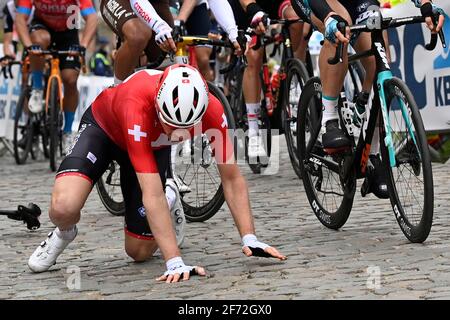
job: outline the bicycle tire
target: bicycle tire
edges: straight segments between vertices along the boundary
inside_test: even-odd
[[[421,243],[426,240],[431,230],[433,219],[434,197],[432,169],[431,160],[425,131],[422,119],[419,110],[411,92],[405,83],[396,77],[385,82],[386,101],[388,108],[395,98],[402,98],[406,102],[406,106],[414,128],[416,144],[413,139],[409,140],[411,126],[405,125],[406,133],[406,143],[400,139],[400,132],[403,131],[402,126],[398,132],[393,131],[393,142],[396,143],[396,169],[390,167],[388,150],[385,144],[381,142],[381,150],[383,162],[388,176],[387,180],[392,208],[396,219],[402,231],[408,240],[414,243]],[[412,169],[407,171],[414,176],[414,181],[421,172],[423,175],[423,202],[421,207],[419,203],[420,219],[418,224],[413,224],[409,213],[409,209],[415,210],[414,204],[410,205],[404,202],[399,173],[403,176],[400,165],[410,162]],[[380,126],[380,141],[384,141],[385,133],[384,126]],[[414,155],[406,154],[407,157],[405,161],[405,155],[409,150],[417,154]],[[391,114],[391,126],[395,116]],[[416,193],[413,198],[418,201],[418,197]],[[407,186],[413,182],[408,181]],[[398,120],[396,126],[400,126]]]
[[[109,212],[113,215],[118,216],[123,216],[126,210],[124,201],[118,201],[111,196],[107,189],[105,182],[103,178],[106,175],[121,171],[117,162],[113,161],[108,167],[107,171],[98,180],[96,184],[96,189],[100,199],[103,204],[107,210]],[[111,166],[114,166],[114,172],[111,173]]]
[[[16,106],[16,111],[14,119],[13,146],[15,162],[19,165],[24,164],[26,161],[31,151],[34,134],[34,128],[33,117],[29,115],[25,125],[20,125],[20,122],[25,111],[26,110],[25,105],[28,101],[31,93],[31,88],[27,86],[22,91]],[[21,139],[19,139],[19,131],[23,135]],[[18,145],[22,143],[22,146]]]
[[[320,130],[320,116],[316,116],[321,113],[321,98],[322,92],[320,79],[315,77],[308,80],[301,95],[299,104],[297,122],[298,153],[299,165],[306,194],[311,207],[315,215],[322,224],[328,228],[336,230],[340,228],[346,223],[352,208],[356,187],[356,176],[350,170],[348,178],[349,183],[344,186],[338,174],[337,180],[342,196],[339,206],[337,201],[334,201],[336,209],[332,211],[328,208],[325,208],[324,200],[319,199],[316,187],[322,188],[324,179],[324,166],[316,163],[309,159],[306,159],[306,135],[307,131],[311,133]],[[333,190],[327,191],[319,190],[325,194],[333,192],[337,192]],[[314,148],[320,153],[322,149],[321,145]],[[326,185],[333,183],[329,178],[330,174],[329,173]],[[318,176],[315,182],[312,176]],[[331,170],[327,170],[334,174]],[[323,154],[324,158],[327,155]]]
[[[187,220],[193,222],[202,222],[207,220],[214,216],[220,209],[225,201],[225,198],[223,188],[221,183],[211,199],[206,203],[200,206],[194,205],[190,202],[187,201],[187,194],[183,195],[181,199],[185,215]],[[233,114],[230,106],[226,98],[220,89],[210,82],[208,82],[209,91],[220,101],[224,108],[224,111],[227,118],[228,124],[228,129],[235,129],[235,124]],[[172,163],[173,175],[177,174],[176,167]]]
[[[62,154],[61,146],[62,130],[62,123],[63,123],[59,97],[59,85],[57,79],[53,78],[50,84],[50,94],[48,107],[49,133],[49,148],[50,168],[54,173],[58,168],[58,151]]]
[[[305,84],[310,77],[304,63],[298,59],[293,59],[288,61],[287,66],[286,82],[284,88],[285,92],[282,105],[283,106],[282,113],[282,117],[284,132],[290,160],[295,173],[300,179],[302,178],[299,166],[299,162],[297,154],[297,142],[296,133],[294,134],[292,129],[292,125],[297,125],[297,113],[293,105],[298,108],[299,100],[301,92]],[[300,94],[296,93],[294,94],[298,94],[298,99],[290,96],[292,85],[291,83],[294,78],[296,75],[300,85]]]

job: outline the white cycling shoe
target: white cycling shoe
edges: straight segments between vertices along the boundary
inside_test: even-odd
[[[173,190],[176,196],[176,198],[171,208],[170,209],[170,213],[173,225],[176,233],[177,244],[180,248],[184,240],[185,234],[186,219],[185,217],[180,195],[177,185],[173,179],[167,179],[166,184],[166,188],[169,188]]]
[[[66,240],[59,237],[56,233],[56,229],[49,233],[47,239],[40,244],[40,245],[29,258],[28,263],[29,268],[34,272],[38,273],[47,271],[49,268],[55,264],[58,257],[64,250],[73,240]],[[75,226],[75,236],[77,232],[77,230]]]
[[[37,89],[32,89],[30,97],[28,104],[28,108],[30,112],[34,113],[38,113],[43,111],[43,90]]]
[[[251,158],[262,157],[266,157],[267,155],[266,150],[265,152],[264,146],[263,137],[258,135],[259,136],[254,136],[249,138],[248,143],[248,157]]]

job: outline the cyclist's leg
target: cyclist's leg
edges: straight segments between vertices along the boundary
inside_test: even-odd
[[[189,17],[186,22],[186,30],[189,35],[207,36],[211,28],[211,23],[207,7],[205,3],[196,6]],[[198,68],[205,79],[210,81],[214,80],[214,79],[210,65],[210,57],[212,52],[212,48],[208,46],[196,46],[195,51]]]
[[[67,155],[62,162],[58,170],[52,195],[51,207],[49,211],[49,216],[51,220],[56,226],[62,230],[67,230],[73,227],[80,220],[80,212],[93,186],[105,171],[111,160],[111,154],[115,153],[110,149],[115,146],[104,132],[96,123],[92,115],[90,107],[83,116],[75,142],[68,151]]]
[[[45,58],[42,56],[30,55],[30,63],[32,79],[32,91],[31,96],[29,102],[29,110],[33,112],[40,112],[43,108],[43,102],[44,76],[43,72],[45,63]],[[40,45],[43,49],[47,49],[51,43],[51,35],[49,31],[46,26],[37,19],[34,19],[30,25],[30,35],[33,45]]]
[[[335,45],[326,40],[325,41],[319,56],[319,66],[323,92],[322,97],[322,107],[323,111],[322,118],[322,125],[325,132],[322,137],[322,143],[325,149],[334,150],[339,150],[349,145],[350,141],[345,135],[339,127],[337,109],[339,94],[342,88],[348,66],[347,46],[344,47],[343,63],[339,63],[335,65],[329,65],[328,59],[335,56],[336,49]],[[351,18],[345,7],[336,0],[326,0],[334,12],[335,12],[351,24]],[[312,14],[311,19],[313,24],[324,34],[324,24],[316,17]]]
[[[128,256],[137,262],[146,260],[150,258],[158,248],[156,241],[153,236],[149,226],[142,200],[142,194],[136,174],[128,158],[125,153],[118,160],[121,172],[121,186],[126,208],[125,217],[125,250]],[[154,152],[160,174],[162,185],[165,186],[166,178],[169,171],[170,147],[167,147]]]
[[[63,82],[64,92],[63,104],[64,108],[64,134],[65,132],[63,143],[65,146],[71,143],[71,138],[69,134],[72,132],[72,126],[78,102],[78,98],[79,94],[77,86],[77,81],[79,74],[80,67],[81,67],[79,59],[73,56],[61,55],[60,60],[61,77]],[[56,50],[68,50],[70,46],[79,44],[78,30],[69,30],[62,32],[54,32],[52,36],[52,41]]]
[[[294,56],[299,59],[305,62],[306,58],[306,51],[307,43],[303,35],[304,23],[296,23],[291,25],[289,29],[291,37],[293,52],[294,50]],[[279,14],[280,18],[285,19],[291,20],[300,18],[295,12],[291,4],[291,0],[285,0],[280,6],[279,10]]]
[[[118,82],[122,81],[134,72],[134,70],[138,63],[139,57],[152,36],[152,30],[143,22],[137,17],[132,9],[128,0],[102,0],[100,4],[101,13],[104,20],[115,34],[119,36],[122,40],[121,45],[118,49],[115,56],[114,70],[114,74]],[[118,3],[125,12],[117,18],[113,9],[116,8]]]

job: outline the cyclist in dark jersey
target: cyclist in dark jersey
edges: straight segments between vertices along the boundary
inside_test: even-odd
[[[105,171],[112,160],[117,160],[126,173],[120,181],[126,206],[125,221],[125,249],[128,255],[136,261],[143,261],[151,257],[159,246],[168,270],[158,279],[176,283],[182,276],[185,281],[193,274],[206,275],[203,268],[184,265],[178,248],[169,213],[169,204],[162,188],[168,168],[171,142],[178,142],[181,137],[186,139],[204,133],[213,138],[212,147],[220,174],[226,199],[242,240],[242,251],[247,256],[273,257],[282,260],[287,259],[274,248],[256,239],[246,182],[233,156],[233,145],[227,129],[227,119],[220,101],[208,92],[207,84],[197,69],[187,65],[172,65],[163,72],[152,70],[143,70],[132,75],[121,84],[104,90],[97,98],[83,116],[76,142],[61,164],[56,177],[49,214],[51,220],[57,227],[29,258],[28,265],[33,272],[43,272],[48,270],[67,246],[77,235],[77,224],[80,218],[80,212],[93,186]]]
[[[344,50],[344,62],[336,65],[331,65],[326,61],[335,54],[335,46],[339,41],[346,45],[350,44],[350,35],[341,33],[337,28],[338,22],[343,22],[348,25],[364,22],[364,14],[371,6],[379,7],[379,2],[375,0],[291,0],[293,6],[298,15],[310,22],[324,34],[326,40],[320,54],[319,63],[323,94],[322,99],[323,110],[322,121],[322,145],[329,153],[338,152],[350,146],[350,141],[339,127],[337,109],[339,93],[343,85],[348,64],[347,57],[347,46]],[[375,173],[371,184],[371,190],[378,198],[389,198],[387,187],[385,173],[382,169],[379,147],[379,131],[375,130],[369,158]],[[369,57],[361,60],[366,71],[366,75],[361,92],[356,102],[355,110],[354,123],[361,125],[362,120],[365,116],[365,111],[375,75],[375,57]],[[442,27],[444,20],[443,10],[431,4],[431,0],[412,0],[426,18],[428,28],[434,32],[439,31]],[[358,52],[369,50],[371,45],[370,33],[362,33],[356,39],[352,38],[352,46]],[[434,26],[431,17],[433,13],[440,13],[439,24]]]

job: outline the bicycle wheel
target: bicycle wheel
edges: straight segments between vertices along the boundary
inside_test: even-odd
[[[381,143],[382,156],[388,175],[388,184],[391,204],[398,223],[405,236],[412,242],[420,243],[426,240],[432,227],[434,199],[432,168],[425,130],[419,110],[410,91],[403,81],[397,78],[393,78],[385,83],[386,101],[389,110],[398,110],[402,104],[405,108],[405,112],[390,112],[389,124],[392,129],[392,138],[395,154],[395,166],[390,166],[388,149],[385,144]],[[384,141],[385,133],[383,125],[380,129],[380,141]]]
[[[297,59],[291,59],[287,65],[287,72],[286,81],[284,87],[285,94],[283,102],[282,117],[283,126],[290,160],[293,168],[298,177],[301,179],[301,174],[300,172],[297,148],[297,110],[301,93],[306,82],[309,78],[308,72],[303,62]]]
[[[125,205],[122,194],[121,190],[120,181],[120,169],[119,165],[116,161],[112,161],[105,172],[100,179],[96,182],[96,188],[101,201],[107,210],[112,214],[116,216],[123,216],[125,213]]]
[[[308,200],[315,214],[321,223],[327,227],[333,229],[338,229],[344,225],[348,218],[352,207],[356,186],[356,178],[352,169],[345,173],[341,168],[345,167],[346,161],[351,161],[351,155],[346,154],[331,156],[325,153],[318,138],[321,127],[320,118],[321,109],[322,104],[321,100],[322,90],[319,77],[309,79],[302,92],[299,104],[297,122],[298,154],[299,166]]]
[[[49,145],[49,149],[50,167],[52,171],[56,171],[59,164],[59,160],[62,155],[62,136],[63,114],[61,110],[59,92],[59,85],[57,79],[53,78],[50,84],[50,93],[48,107],[48,113]]]
[[[25,163],[31,150],[33,141],[34,133],[34,128],[33,117],[28,111],[28,107],[27,107],[30,96],[31,91],[30,87],[26,86],[22,91],[17,104],[16,109],[14,120],[13,147],[14,152],[14,156],[16,163],[20,165]]]
[[[178,146],[175,158],[172,162],[172,173],[175,180],[179,186],[181,185],[189,191],[179,191],[182,195],[182,202],[186,218],[192,222],[200,222],[205,221],[213,217],[222,206],[225,200],[223,189],[218,170],[217,164],[213,158],[209,141],[205,135],[194,138]],[[223,105],[228,124],[228,129],[234,129],[235,125],[232,112],[228,102],[221,90],[216,87],[212,83],[208,82],[209,90]],[[202,152],[192,152],[192,150],[199,148]],[[188,147],[188,151],[182,149]],[[200,159],[196,158],[200,153]]]

